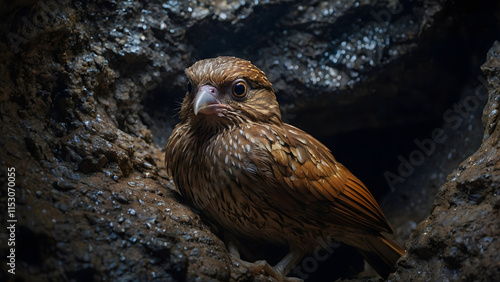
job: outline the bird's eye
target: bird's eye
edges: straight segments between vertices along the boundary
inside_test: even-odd
[[[246,82],[240,81],[235,84],[234,83],[233,89],[233,93],[234,97],[239,98],[244,98],[247,92],[247,87],[245,83]]]
[[[188,82],[187,89],[188,93],[191,93],[192,89],[192,85],[191,82]]]

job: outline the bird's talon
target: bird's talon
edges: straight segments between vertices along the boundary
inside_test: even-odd
[[[254,275],[263,272],[267,273],[269,276],[277,281],[296,282],[302,281],[304,280],[294,277],[288,277],[284,274],[278,271],[275,267],[271,266],[268,262],[264,260],[260,260],[252,262],[245,261],[233,255],[233,262],[237,264],[237,266],[242,266],[247,269],[247,273],[254,274]]]

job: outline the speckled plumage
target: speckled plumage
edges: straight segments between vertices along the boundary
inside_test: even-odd
[[[191,92],[187,93],[181,108],[181,122],[177,125],[169,139],[166,152],[166,166],[179,192],[208,217],[233,234],[258,241],[289,245],[291,259],[284,259],[277,267],[284,275],[307,253],[323,242],[332,238],[356,247],[377,267],[378,261],[373,261],[369,254],[377,254],[388,267],[384,272],[392,270],[396,261],[404,251],[395,243],[383,236],[381,232],[392,233],[391,227],[371,194],[363,184],[341,164],[337,162],[325,146],[304,131],[282,122],[278,104],[271,85],[264,73],[248,61],[232,57],[220,57],[199,61],[186,70]],[[245,97],[236,97],[245,89]]]

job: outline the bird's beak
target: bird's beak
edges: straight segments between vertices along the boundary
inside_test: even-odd
[[[194,105],[193,107],[195,116],[199,113],[206,114],[215,114],[220,113],[223,108],[225,107],[217,98],[219,94],[217,89],[215,87],[208,85],[204,85],[199,88],[194,100]]]

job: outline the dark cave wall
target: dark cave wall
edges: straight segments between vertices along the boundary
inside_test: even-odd
[[[409,254],[403,258],[393,279],[485,279],[498,277],[498,223],[498,192],[496,164],[498,138],[496,132],[498,81],[497,45],[491,46],[500,37],[499,4],[489,1],[476,5],[449,1],[297,1],[191,2],[52,1],[1,1],[0,83],[1,183],[8,183],[7,167],[16,168],[16,276],[7,276],[8,232],[0,232],[1,276],[19,280],[82,280],[118,278],[134,280],[265,279],[262,275],[250,276],[231,262],[221,241],[174,192],[164,169],[163,148],[174,124],[186,82],[183,71],[198,59],[225,54],[249,59],[266,72],[275,87],[285,120],[313,134],[332,149],[335,156],[367,184],[377,197],[396,230],[396,239],[406,244]],[[311,274],[314,279],[349,277],[362,269],[362,264],[341,248],[325,263]],[[446,138],[407,175],[398,168],[419,148],[414,141],[428,140],[435,129],[442,129]],[[3,187],[0,191],[0,209],[6,212],[8,193]],[[387,171],[405,179],[389,184],[384,176]],[[6,230],[8,213],[0,213],[2,230]],[[336,271],[331,271],[331,263],[346,263]],[[477,97],[477,104],[471,104],[471,97]]]
[[[444,185],[440,187],[432,205],[431,214],[418,225],[406,245],[410,254],[400,261],[398,270],[392,278],[405,280],[411,277],[418,277],[423,280],[464,280],[487,281],[493,279],[500,274],[499,264],[500,260],[498,238],[500,234],[499,216],[500,198],[498,167],[498,149],[499,143],[497,123],[498,119],[498,109],[500,62],[499,58],[500,50],[500,42],[496,41],[488,53],[487,59],[481,68],[487,76],[488,86],[488,101],[482,116],[482,120],[484,128],[483,141],[477,151],[464,161],[448,176]],[[486,97],[484,96],[469,96],[467,100],[472,101],[472,97]]]

